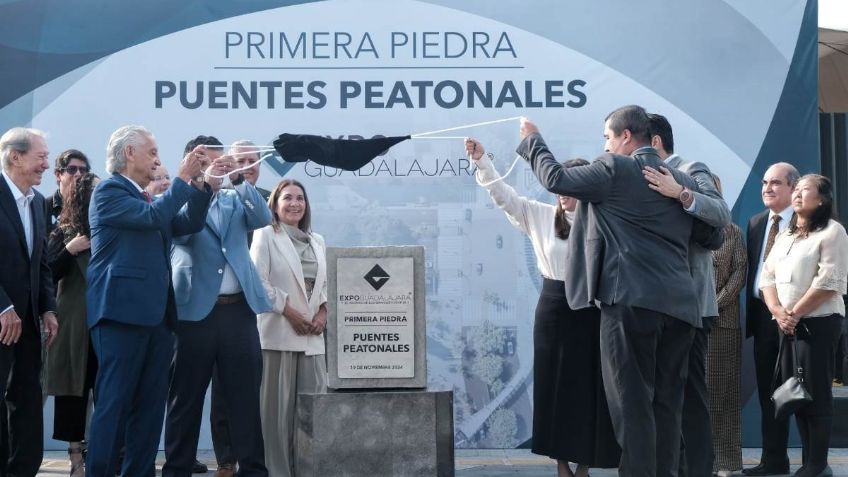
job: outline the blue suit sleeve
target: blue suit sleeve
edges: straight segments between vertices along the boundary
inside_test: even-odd
[[[97,212],[98,221],[100,225],[132,230],[166,229],[191,194],[191,187],[179,178],[175,178],[171,187],[160,197],[149,204],[140,198],[127,193],[126,189],[114,181],[104,181],[98,186],[92,199],[92,206]]]
[[[266,202],[262,196],[254,186],[246,182],[234,188],[238,196],[240,205],[244,209],[245,217],[245,225],[248,230],[257,230],[270,224],[272,219],[271,212]]]
[[[201,231],[204,227],[208,210],[212,195],[211,187],[206,183],[204,191],[200,191],[186,184],[177,178],[175,181],[179,181],[190,189],[190,195],[184,207],[181,208],[171,222],[171,230],[174,237],[190,235]]]

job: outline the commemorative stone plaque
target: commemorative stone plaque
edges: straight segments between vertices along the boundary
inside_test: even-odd
[[[387,247],[328,248],[328,264],[329,288],[328,309],[329,313],[328,340],[329,387],[333,389],[426,388],[426,327],[424,313],[423,247],[417,246]]]

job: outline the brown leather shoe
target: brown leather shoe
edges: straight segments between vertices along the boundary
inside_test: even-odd
[[[213,477],[233,477],[235,474],[235,464],[219,464],[217,469]]]

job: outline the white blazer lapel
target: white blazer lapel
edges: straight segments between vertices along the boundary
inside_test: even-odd
[[[321,294],[326,278],[326,261],[323,248],[317,245],[317,241],[313,238],[310,243],[318,263],[318,267],[313,291],[309,301],[310,309],[317,310]]]
[[[300,290],[306,303],[306,293],[301,262],[296,250],[287,233],[284,230],[279,232],[274,232],[274,244],[283,256],[285,261],[295,276]]]

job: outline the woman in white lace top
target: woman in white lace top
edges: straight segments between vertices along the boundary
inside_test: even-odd
[[[795,415],[803,448],[803,465],[795,475],[805,477],[832,475],[827,460],[833,410],[831,385],[834,373],[833,359],[845,314],[843,298],[848,280],[848,236],[843,226],[834,220],[832,188],[829,178],[810,173],[799,180],[793,193],[792,203],[795,213],[787,230],[778,236],[765,262],[761,275],[760,286],[765,302],[782,332],[795,340],[799,367],[803,368],[805,385],[813,400],[796,411]],[[794,366],[789,353],[783,352],[780,359],[781,383],[793,374]]]

